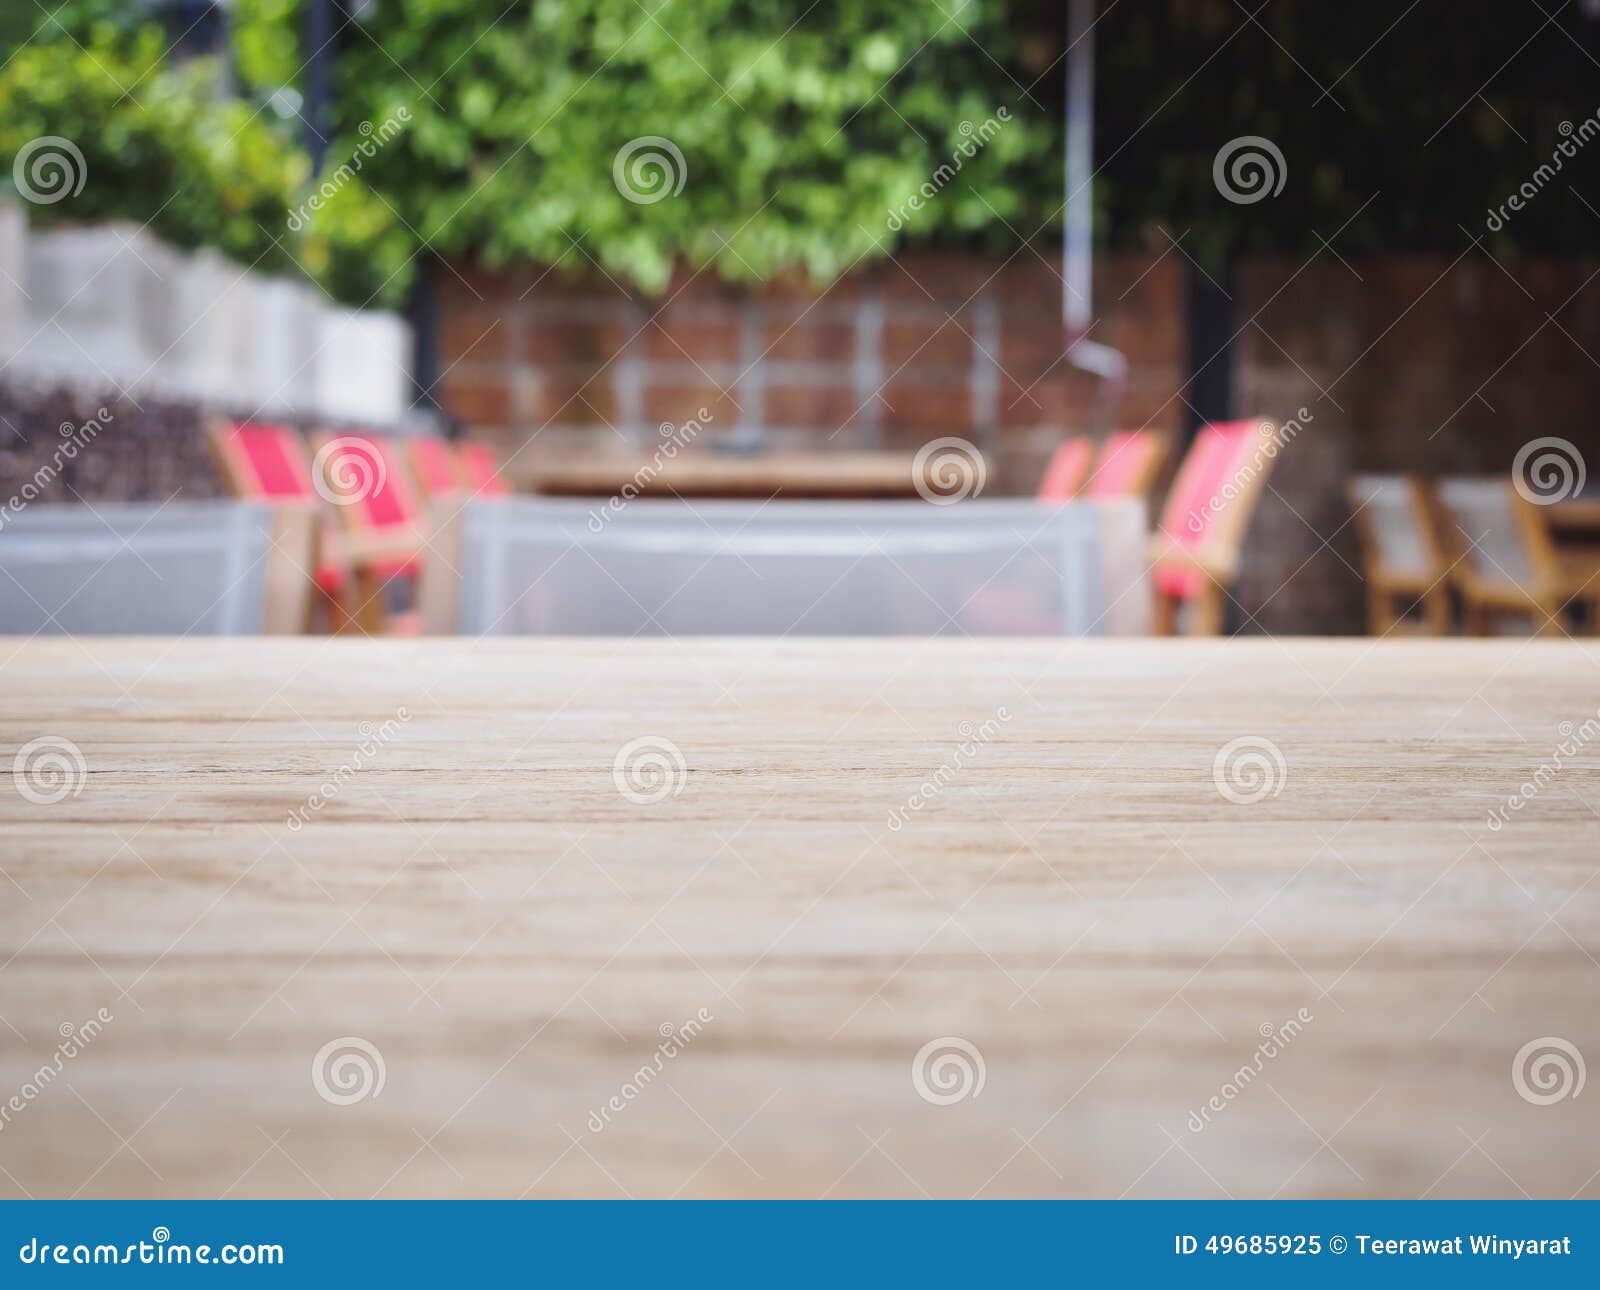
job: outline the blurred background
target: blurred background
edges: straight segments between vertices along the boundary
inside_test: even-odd
[[[1263,418],[1296,426],[1240,523],[1222,623],[1228,631],[1348,633],[1380,628],[1373,579],[1415,554],[1415,599],[1452,576],[1452,542],[1407,536],[1407,514],[1364,527],[1350,481],[1381,475],[1386,516],[1400,482],[1509,475],[1536,440],[1559,441],[1564,509],[1540,514],[1567,572],[1592,557],[1596,535],[1584,468],[1600,451],[1600,187],[1600,3],[1452,3],[1334,6],[1302,0],[813,0],[43,0],[0,13],[0,497],[31,484],[39,502],[198,500],[234,492],[207,431],[217,420],[325,432],[470,441],[492,451],[509,486],[537,489],[543,459],[643,452],[692,421],[695,453],[909,452],[954,437],[986,457],[988,496],[1034,496],[1069,441],[1100,455],[1113,431],[1158,437],[1162,460],[1140,491],[1158,516],[1202,425]],[[59,461],[64,427],[92,423],[93,444]],[[1593,584],[1573,574],[1554,606]]]

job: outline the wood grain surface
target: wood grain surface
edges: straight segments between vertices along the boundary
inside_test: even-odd
[[[644,496],[836,498],[915,497],[918,478],[913,452],[847,451],[819,453],[777,452],[721,456],[702,451],[666,458],[644,454],[595,453],[557,457],[530,455],[525,462],[511,462],[519,487],[532,492],[600,497],[618,494],[628,485]],[[954,481],[940,479],[946,488]]]
[[[1530,1041],[1559,1039],[1592,1062],[1600,1050],[1600,737],[1600,651],[1574,642],[247,641],[0,640],[0,748],[8,760],[39,738],[68,741],[67,780],[50,780],[33,749],[0,796],[0,1194],[46,1196],[1589,1196],[1600,1194],[1600,1088],[1538,1105],[1542,1065],[1513,1062]],[[661,801],[629,801],[613,772],[626,747],[666,757]],[[364,1080],[321,1051],[353,1039],[372,1047]],[[918,1053],[938,1040],[969,1045],[916,1070]],[[1496,829],[1487,821],[1526,782],[1532,795]]]

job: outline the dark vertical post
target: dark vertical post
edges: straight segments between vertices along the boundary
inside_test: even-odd
[[[1186,290],[1187,370],[1184,394],[1186,400],[1184,441],[1186,445],[1201,424],[1229,419],[1232,413],[1236,318],[1233,259],[1230,255],[1218,269],[1203,269],[1187,258]]]
[[[305,0],[304,31],[306,59],[302,118],[305,126],[305,143],[313,163],[314,173],[320,171],[327,149],[331,127],[329,110],[331,102],[335,45],[335,0]]]
[[[412,359],[413,407],[427,411],[437,411],[441,408],[437,386],[440,373],[438,320],[439,264],[430,252],[421,251],[416,258],[416,273],[408,294],[405,313],[412,329],[413,343]]]

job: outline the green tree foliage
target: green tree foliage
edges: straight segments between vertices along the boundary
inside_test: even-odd
[[[477,255],[491,265],[526,260],[600,269],[658,291],[680,257],[734,280],[762,279],[799,267],[822,281],[908,241],[1011,241],[1050,216],[1057,125],[1049,109],[1028,99],[1001,0],[820,0],[811,6],[765,0],[384,0],[361,29],[347,28],[339,42],[334,157],[352,151],[360,128],[408,107],[413,123],[369,164],[363,175],[431,248],[445,255]],[[295,0],[242,0],[237,13],[241,71],[257,94],[268,95],[294,80]],[[612,173],[620,149],[646,135],[668,139],[683,157],[682,190],[652,203],[629,201]],[[889,217],[938,172],[938,194],[891,232]],[[1010,118],[977,147],[974,132],[1005,107]]]
[[[410,245],[398,217],[355,176],[341,184],[318,221],[299,231],[290,227],[290,214],[314,188],[307,155],[260,106],[216,94],[216,67],[205,59],[171,67],[164,34],[152,24],[126,26],[102,19],[106,6],[99,1],[76,10],[69,6],[11,48],[0,71],[0,183],[13,187],[13,162],[20,150],[44,135],[68,139],[83,157],[82,190],[55,203],[25,205],[35,224],[118,219],[137,221],[179,247],[212,246],[259,272],[305,272],[350,303],[394,304],[405,291]]]

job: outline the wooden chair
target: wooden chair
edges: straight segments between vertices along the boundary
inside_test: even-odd
[[[1202,426],[1187,453],[1165,503],[1160,525],[1149,547],[1155,593],[1152,629],[1156,635],[1171,635],[1177,628],[1179,607],[1188,606],[1186,628],[1189,634],[1216,635],[1224,629],[1226,590],[1237,577],[1242,540],[1280,446],[1275,423],[1251,420]]]
[[[339,524],[339,541],[361,557],[352,563],[355,578],[354,615],[360,629],[370,635],[407,634],[415,628],[415,616],[389,613],[387,605],[388,585],[396,579],[413,580],[419,571],[427,514],[394,439],[361,433],[314,435],[315,453],[312,466],[322,485],[318,492],[334,500],[333,508]]]
[[[1346,491],[1363,559],[1370,634],[1385,635],[1398,631],[1442,636],[1450,633],[1451,615],[1448,593],[1447,561],[1439,538],[1428,491],[1418,479],[1399,475],[1356,475],[1348,481]],[[1420,618],[1411,618],[1406,611],[1414,605],[1420,608]]]
[[[1451,573],[1463,601],[1467,632],[1474,635],[1489,635],[1506,615],[1528,616],[1538,634],[1562,635],[1561,613],[1571,603],[1588,605],[1588,629],[1594,633],[1600,608],[1600,580],[1592,560],[1562,552],[1553,543],[1544,509],[1521,496],[1509,479],[1456,477],[1437,481],[1434,490],[1446,540],[1456,561]]]
[[[1063,441],[1052,454],[1037,493],[1038,500],[1063,502],[1070,500],[1079,493],[1088,477],[1095,453],[1094,441],[1088,436],[1074,436]]]
[[[316,512],[304,507],[206,501],[167,503],[101,503],[94,505],[32,505],[4,521],[0,536],[0,634],[109,634],[208,635],[291,634],[303,631],[309,599]]]
[[[1153,430],[1118,431],[1107,439],[1084,486],[1085,495],[1097,499],[1115,497],[1148,496],[1167,457],[1166,438]]]
[[[347,555],[333,536],[323,502],[313,485],[310,460],[301,437],[289,426],[218,421],[207,426],[207,440],[226,492],[235,499],[300,510],[322,518],[312,525],[311,570],[317,598],[307,597],[305,630],[309,630],[318,600],[326,608],[333,630],[342,630],[350,623],[343,599],[349,584],[350,569]]]

